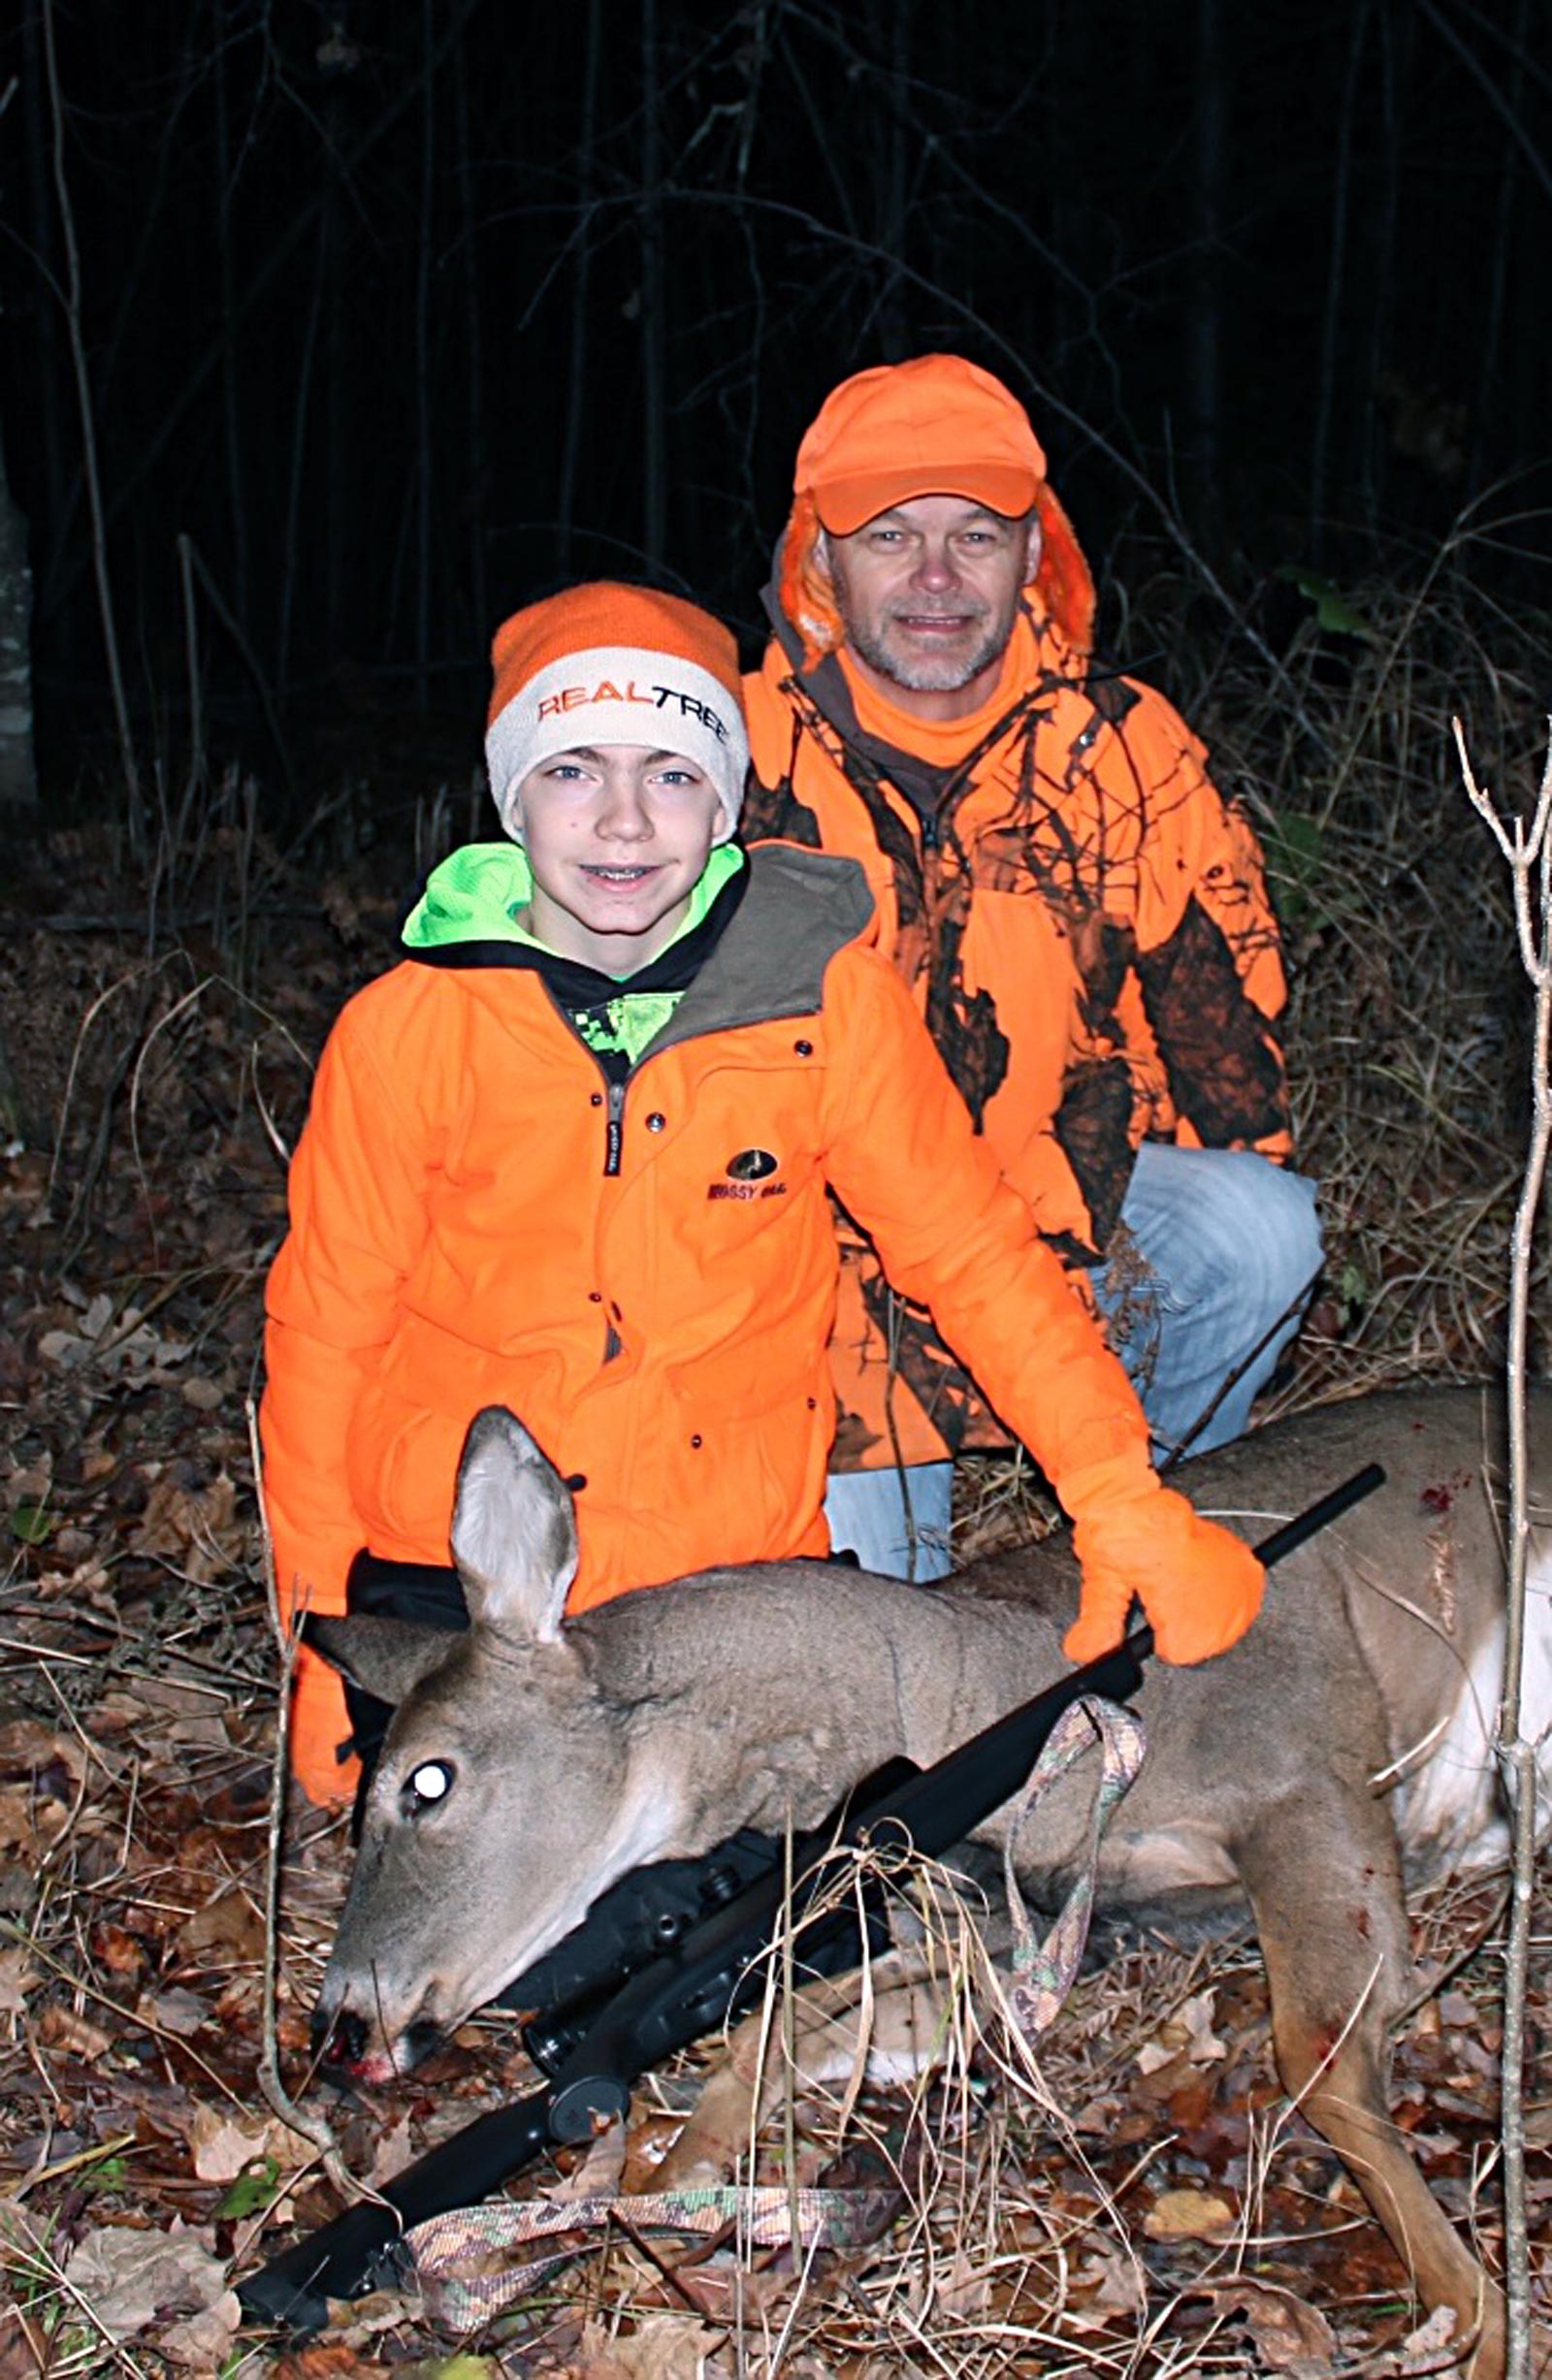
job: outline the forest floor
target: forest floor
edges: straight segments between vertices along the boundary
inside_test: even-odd
[[[1394,2372],[1438,2368],[1440,2344],[1348,2177],[1278,2096],[1254,1946],[1193,1953],[1149,1946],[1084,1975],[1042,2054],[1039,2085],[986,2051],[933,2089],[864,2095],[844,2145],[817,2098],[789,2110],[799,2181],[867,2183],[865,2236],[804,2253],[647,2232],[626,2212],[465,2342],[416,2296],[379,2292],[304,2346],[239,2332],[233,2279],[340,2204],[314,2142],[287,2127],[260,2086],[265,2059],[366,2182],[533,2080],[510,2023],[482,2015],[398,2089],[342,2094],[309,2076],[307,2019],[348,1865],[344,1828],[304,1812],[285,1835],[272,2034],[265,2009],[276,1667],[251,1483],[262,1279],[283,1226],[284,1154],[304,1114],[310,1063],[342,998],[382,964],[427,824],[367,846],[346,806],[299,867],[256,834],[247,790],[226,780],[153,870],[105,828],[45,836],[5,880],[0,946],[0,2380],[78,2373],[621,2374],[1089,2371]],[[1325,1184],[1333,1254],[1326,1292],[1279,1402],[1284,1408],[1400,1379],[1488,1376],[1498,1359],[1522,1124],[1523,1026],[1502,866],[1458,795],[1459,813],[1384,868],[1387,806],[1372,801],[1342,847],[1282,846],[1283,900],[1301,981],[1289,1030],[1309,1164]],[[1414,1908],[1419,1955],[1451,1976],[1399,2041],[1394,2108],[1437,2195],[1495,2266],[1503,2258],[1499,2147],[1503,1923],[1501,1879],[1434,1892]],[[638,2093],[628,2138],[592,2151],[585,2185],[641,2191],[709,2047]],[[1552,2283],[1552,2112],[1541,2068],[1529,2110],[1532,2257],[1543,2301]],[[965,1551],[1009,1528],[1007,1471],[978,1465],[960,1514]],[[1532,2042],[1552,2035],[1552,1925],[1542,1894],[1532,1961]],[[543,2166],[522,2187],[564,2200],[585,2184]],[[779,2122],[759,2178],[783,2172]]]

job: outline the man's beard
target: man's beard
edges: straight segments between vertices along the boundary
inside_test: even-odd
[[[874,671],[911,691],[957,692],[1003,657],[1012,631],[1012,618],[1000,625],[986,614],[976,624],[981,632],[976,643],[965,656],[922,654],[902,656],[886,641],[888,622],[883,632],[856,626],[842,608],[843,626],[852,648]]]

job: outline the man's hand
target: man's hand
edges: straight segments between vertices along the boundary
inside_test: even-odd
[[[1064,1652],[1076,1663],[1109,1652],[1123,1636],[1130,1600],[1135,1593],[1154,1630],[1156,1652],[1167,1663],[1188,1665],[1213,1657],[1233,1645],[1257,1616],[1265,1588],[1265,1571],[1248,1545],[1223,1527],[1200,1517],[1181,1494],[1160,1486],[1155,1493],[1079,1521],[1073,1538],[1083,1570],[1080,1615],[1064,1641]]]

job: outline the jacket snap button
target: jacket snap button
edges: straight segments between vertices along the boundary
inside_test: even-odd
[[[588,1302],[597,1303],[602,1302],[601,1293],[596,1291],[588,1293]]]
[[[595,1108],[603,1104],[603,1093],[595,1090],[590,1096],[590,1105]]]
[[[646,1117],[646,1126],[649,1131],[656,1133],[663,1131],[665,1127],[666,1117],[660,1111],[653,1111]]]
[[[699,1450],[703,1443],[702,1435],[697,1432],[692,1435],[690,1442],[693,1449]]]
[[[805,1058],[813,1054],[813,1045],[811,1042],[805,1039],[799,1039],[793,1044],[794,1053]]]

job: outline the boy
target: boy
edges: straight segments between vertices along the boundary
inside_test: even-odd
[[[270,1275],[264,1421],[267,1494],[283,1604],[339,1612],[360,1550],[389,1563],[444,1564],[458,1451],[476,1409],[506,1403],[574,1484],[581,1555],[570,1609],[712,1565],[825,1553],[823,1500],[833,1412],[824,1359],[838,1272],[827,1188],[874,1238],[894,1285],[922,1303],[1038,1462],[1074,1521],[1084,1585],[1068,1654],[1082,1659],[1117,1640],[1132,1592],[1141,1594],[1166,1659],[1197,1661],[1228,1647],[1255,1616],[1264,1580],[1252,1554],[1157,1481],[1137,1399],[1022,1203],[1002,1181],[895,974],[870,945],[872,902],[859,867],[779,843],[743,853],[733,842],[748,759],[733,639],[694,605],[648,590],[599,583],[529,606],[499,631],[486,754],[507,844],[466,847],[437,868],[405,929],[406,960],[348,1003],[326,1047],[291,1176],[292,1231]],[[348,1798],[347,1725],[336,1675],[302,1647],[291,1742],[296,1777],[315,1801]]]

